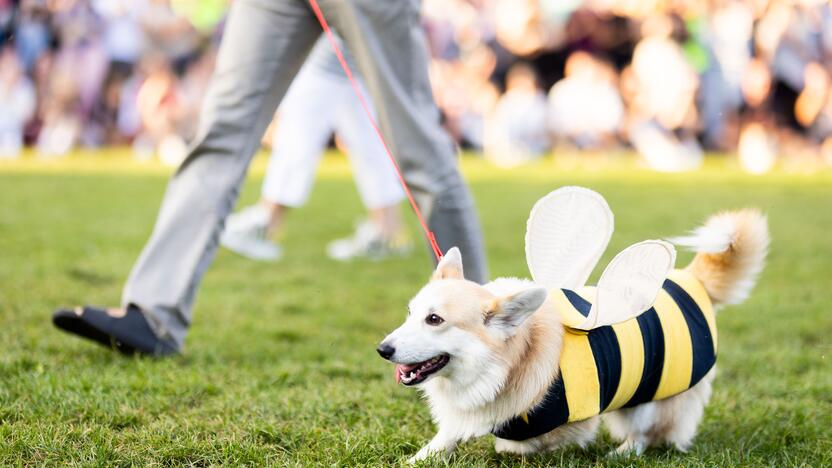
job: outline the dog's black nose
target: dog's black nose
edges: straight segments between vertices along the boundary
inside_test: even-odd
[[[389,359],[395,352],[395,348],[385,343],[381,343],[377,349],[378,354],[385,359]]]

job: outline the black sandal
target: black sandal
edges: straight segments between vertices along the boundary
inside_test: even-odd
[[[154,356],[163,356],[178,353],[177,347],[171,343],[157,337],[150,327],[143,313],[137,307],[130,305],[122,316],[111,315],[106,309],[88,306],[72,310],[62,309],[55,312],[53,316],[53,323],[56,327],[65,331],[93,341],[120,352],[129,355],[136,353]]]

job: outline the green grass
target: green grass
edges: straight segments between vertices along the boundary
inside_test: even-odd
[[[430,273],[426,251],[393,262],[337,264],[321,255],[327,240],[347,233],[362,209],[343,160],[327,158],[309,206],[292,214],[285,238],[286,257],[279,265],[257,264],[221,250],[203,283],[184,356],[166,360],[126,358],[54,330],[48,318],[55,307],[83,303],[116,305],[125,276],[150,232],[169,171],[153,165],[140,165],[113,154],[80,154],[67,161],[48,163],[29,159],[0,165],[0,465],[19,464],[171,464],[386,465],[402,463],[433,435],[428,410],[414,391],[394,385],[391,366],[375,355],[375,344],[404,317],[406,302]],[[589,451],[572,449],[524,458],[495,454],[490,436],[462,445],[452,460],[453,465],[703,465],[831,465],[832,454],[832,173],[745,176],[729,163],[714,160],[696,174],[660,175],[626,164],[548,162],[503,172],[473,160],[462,164],[477,199],[493,275],[527,276],[523,252],[524,221],[534,200],[560,185],[583,184],[604,194],[616,214],[616,231],[603,263],[630,242],[685,232],[713,212],[730,207],[759,206],[769,214],[773,238],[770,261],[751,299],[720,314],[720,372],[695,445],[688,454],[652,448],[640,460],[609,460],[603,455],[615,445],[605,434]],[[242,203],[255,201],[264,166],[260,157],[243,192]]]

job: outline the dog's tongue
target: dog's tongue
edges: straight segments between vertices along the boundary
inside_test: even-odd
[[[401,383],[401,378],[402,374],[405,374],[411,371],[415,368],[418,367],[419,363],[414,364],[397,364],[395,368],[395,374],[396,384]]]

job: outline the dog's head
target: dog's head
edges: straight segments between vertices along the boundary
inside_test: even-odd
[[[378,347],[380,356],[397,364],[396,380],[407,386],[419,385],[434,377],[446,378],[461,386],[473,385],[484,379],[493,379],[505,373],[507,364],[500,354],[505,342],[514,335],[520,325],[543,304],[547,296],[546,289],[532,286],[507,296],[497,296],[482,286],[464,279],[461,255],[457,248],[451,248],[439,263],[430,280],[409,303],[407,318],[403,324],[387,336]]]

